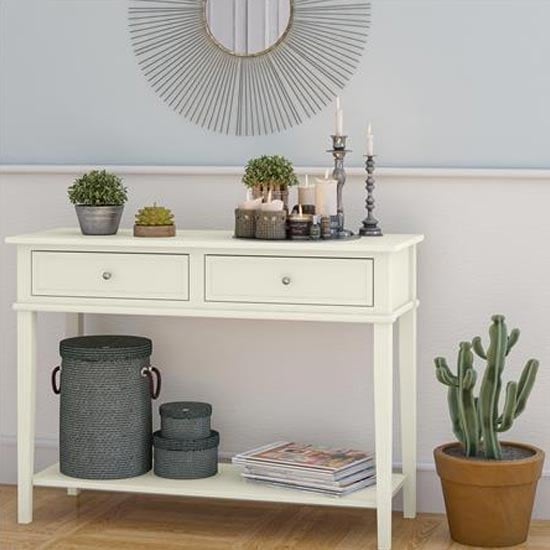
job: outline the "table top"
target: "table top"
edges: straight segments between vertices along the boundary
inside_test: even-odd
[[[207,248],[274,251],[293,251],[306,249],[310,253],[316,250],[320,252],[397,252],[412,246],[422,241],[425,236],[418,234],[389,234],[379,237],[365,237],[353,240],[305,241],[276,240],[271,241],[248,239],[234,239],[232,231],[222,230],[178,230],[176,237],[164,238],[144,238],[134,237],[131,229],[121,229],[116,235],[100,236],[83,236],[78,228],[57,228],[33,233],[7,237],[6,242],[10,244],[46,246],[97,247],[131,248],[148,247],[157,247],[167,249]]]

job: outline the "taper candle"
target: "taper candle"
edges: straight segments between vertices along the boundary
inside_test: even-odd
[[[335,125],[335,136],[343,136],[343,111],[341,107],[340,98],[341,97],[337,96],[336,101]]]
[[[367,133],[367,155],[369,156],[373,156],[374,154],[374,136],[373,136],[371,124],[369,122]]]

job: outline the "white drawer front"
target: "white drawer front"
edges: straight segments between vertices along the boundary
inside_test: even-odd
[[[226,302],[265,303],[373,307],[373,260],[360,258],[281,257],[206,255],[206,279],[205,300],[213,302]]]
[[[32,294],[38,296],[52,296],[135,299],[189,300],[189,259],[187,255],[165,254],[117,253],[33,251],[32,256]]]

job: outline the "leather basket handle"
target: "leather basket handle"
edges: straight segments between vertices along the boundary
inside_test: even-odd
[[[61,372],[61,366],[57,366],[52,370],[51,377],[51,383],[52,389],[54,394],[58,395],[61,393],[61,389],[60,384],[58,386],[57,379],[57,374]]]
[[[149,382],[150,392],[151,397],[153,400],[157,399],[160,393],[161,389],[161,375],[159,370],[153,366],[142,368],[141,375],[147,377]],[[156,390],[155,387],[155,377],[156,379]]]

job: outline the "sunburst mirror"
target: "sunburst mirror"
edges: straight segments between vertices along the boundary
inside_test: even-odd
[[[195,123],[214,131],[242,136],[273,133],[296,125],[320,111],[346,84],[357,67],[366,43],[370,17],[370,2],[362,0],[130,0],[129,21],[132,44],[142,71],[157,94],[175,111]]]

